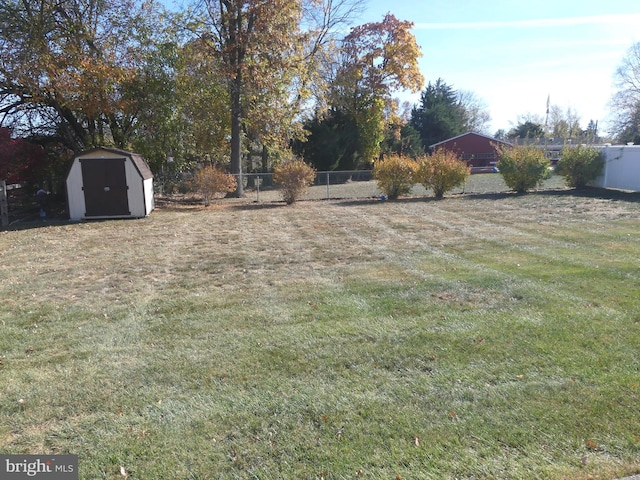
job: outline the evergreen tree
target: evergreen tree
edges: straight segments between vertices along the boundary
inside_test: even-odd
[[[459,103],[457,95],[453,88],[445,83],[442,79],[438,79],[435,84],[429,83],[426,89],[422,92],[420,105],[412,110],[410,124],[420,133],[423,147],[427,150],[429,146],[447,139],[464,133],[466,119],[464,107]]]
[[[385,138],[382,145],[382,155],[387,156],[393,154],[414,158],[424,155],[420,134],[416,130],[410,123],[405,124],[392,124],[388,125],[385,131]]]
[[[297,155],[301,155],[319,171],[331,171],[337,169],[343,170],[353,168],[354,158],[357,154],[358,129],[355,120],[342,110],[333,109],[321,116],[317,116],[306,122],[304,129],[309,133],[305,141],[294,144],[294,151]]]
[[[524,123],[520,123],[513,129],[509,133],[509,137],[516,137],[522,139],[529,139],[529,140],[541,138],[544,136],[544,131],[543,126],[539,124],[531,121],[525,121]]]

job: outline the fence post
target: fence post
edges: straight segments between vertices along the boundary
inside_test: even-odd
[[[326,180],[327,196],[327,200],[331,199],[330,198],[330,174],[328,170],[326,173]]]
[[[0,181],[0,226],[3,227],[9,225],[8,208],[7,194],[6,181]]]

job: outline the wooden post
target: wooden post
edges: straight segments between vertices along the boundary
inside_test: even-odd
[[[0,227],[4,227],[9,224],[8,207],[6,181],[0,181]]]

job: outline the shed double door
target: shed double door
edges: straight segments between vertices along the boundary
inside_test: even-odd
[[[122,158],[80,159],[83,181],[83,188],[85,200],[86,216],[121,216],[130,215],[125,168],[126,159]]]

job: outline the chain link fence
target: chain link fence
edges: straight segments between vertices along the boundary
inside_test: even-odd
[[[317,172],[313,185],[309,187],[301,198],[303,200],[341,199],[358,198],[376,198],[382,195],[370,170],[360,170],[356,171],[341,171]],[[277,201],[281,199],[277,186],[273,181],[273,175],[269,173],[247,173],[242,175],[246,198],[260,202]],[[471,174],[464,185],[447,193],[450,194],[459,194],[463,193],[476,194],[502,193],[510,191],[499,173]],[[561,176],[553,175],[550,179],[544,181],[538,190],[545,190],[556,189],[564,187],[564,181]],[[433,192],[426,190],[421,184],[415,184],[412,189],[411,196],[432,196]]]

